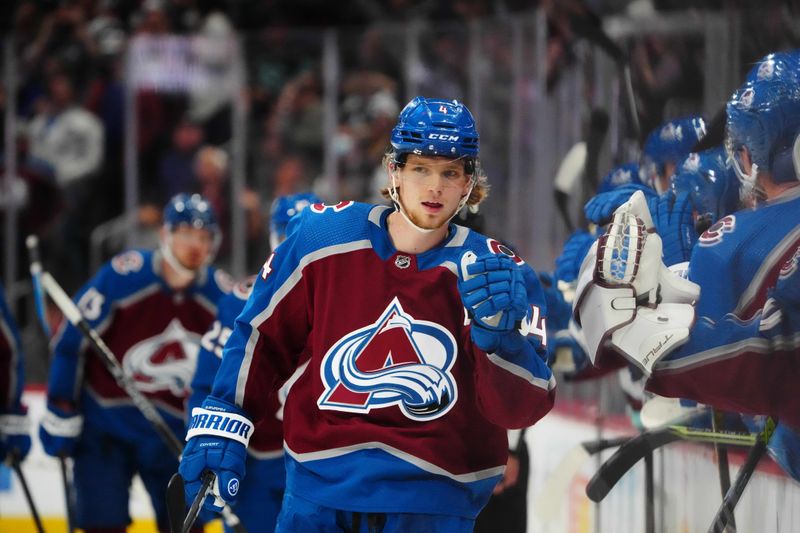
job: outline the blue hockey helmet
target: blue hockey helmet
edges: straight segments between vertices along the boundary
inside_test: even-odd
[[[219,248],[222,238],[220,227],[210,202],[200,194],[192,194],[180,193],[171,198],[165,207],[163,213],[163,225],[168,233],[162,238],[160,248],[164,258],[177,272],[187,277],[193,277],[198,273],[196,269],[188,267],[180,262],[173,252],[173,246],[172,233],[180,227],[187,227],[209,231],[212,237],[212,244],[210,252],[203,262],[205,264],[212,262]]]
[[[294,194],[278,197],[274,200],[271,207],[270,230],[270,244],[273,250],[286,238],[286,234],[287,226],[290,220],[308,206],[315,203],[322,203],[321,199],[313,193],[308,192]]]
[[[699,229],[708,227],[724,216],[737,210],[739,206],[739,184],[723,148],[717,147],[698,153],[692,153],[683,162],[671,182],[671,189],[675,195],[685,192],[689,194],[696,214],[696,225]]]
[[[611,191],[622,186],[631,184],[640,186],[641,182],[639,175],[639,165],[633,162],[629,162],[613,168],[607,175],[603,177],[598,186],[597,194],[600,194]]]
[[[640,176],[642,183],[658,191],[656,176],[670,177],[665,175],[667,163],[677,165],[687,157],[696,143],[706,135],[706,123],[701,116],[688,116],[683,118],[668,121],[662,124],[648,135],[643,150],[640,172]]]
[[[773,53],[762,59],[754,69],[756,74],[733,94],[727,105],[727,127],[725,145],[737,175],[742,182],[745,194],[757,188],[756,180],[759,171],[769,171],[776,182],[788,182],[796,179],[796,173],[792,163],[792,148],[800,129],[800,80],[798,76],[800,65],[796,55],[787,53],[777,62]],[[746,174],[742,157],[745,148],[751,165],[750,172]]]
[[[748,73],[745,79],[745,83],[767,80],[787,75],[784,73],[796,70],[800,61],[800,50],[785,51],[772,53],[760,59],[751,69]]]
[[[171,231],[177,229],[181,225],[187,225],[193,228],[202,229],[215,233],[219,231],[219,225],[212,207],[209,201],[199,194],[194,194],[180,193],[171,198],[165,207],[163,213],[163,223],[165,227]]]
[[[397,125],[392,129],[391,144],[394,149],[397,162],[402,164],[402,160],[396,156],[411,153],[419,155],[442,156],[455,159],[463,157],[472,162],[479,155],[479,136],[473,116],[465,105],[455,100],[431,99],[418,96],[409,102],[400,113]],[[467,173],[471,174],[474,169],[474,163],[472,168],[467,168]]]

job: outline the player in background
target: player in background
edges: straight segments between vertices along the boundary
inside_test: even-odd
[[[283,445],[283,434],[280,407],[275,401],[271,414],[263,417],[255,427],[247,452],[246,470],[249,474],[242,481],[235,509],[236,513],[249,533],[268,532],[274,531],[283,496],[285,476]],[[243,309],[252,289],[255,280],[255,276],[235,285],[231,293],[223,297],[219,302],[216,320],[202,338],[195,373],[191,383],[191,393],[186,410],[190,414],[195,407],[200,407],[211,391],[213,382],[220,365],[224,346],[231,334],[236,319]],[[300,193],[276,198],[271,208],[270,243],[273,250],[285,239],[289,221],[309,205],[323,201],[312,193]],[[226,524],[226,531],[232,531]]]
[[[231,281],[225,273],[210,266],[221,238],[217,222],[209,203],[199,195],[179,194],[171,199],[164,210],[160,249],[153,251],[131,250],[113,257],[74,297],[85,319],[98,332],[139,388],[154,404],[179,439],[185,434],[185,403],[201,337],[213,322],[219,299],[231,290]],[[86,531],[124,532],[131,520],[128,511],[129,489],[133,475],[138,473],[149,493],[160,531],[168,531],[165,503],[166,483],[178,467],[177,459],[94,354],[75,327],[64,321],[54,339],[54,354],[47,388],[47,411],[41,422],[40,437],[45,451],[51,456],[73,456],[76,494],[76,525]]]
[[[642,158],[640,166],[640,178],[642,183],[660,194],[668,190],[670,177],[674,175],[680,163],[688,156],[695,144],[705,136],[706,132],[705,122],[701,116],[688,116],[681,118],[667,121],[648,135],[642,151]]]
[[[21,398],[24,385],[24,358],[19,330],[8,306],[2,285],[0,285],[0,462],[5,462],[9,460],[22,461],[30,450],[31,442],[27,409],[21,402]]]
[[[595,365],[621,354],[650,377],[646,388],[660,395],[693,399],[728,411],[770,415],[796,428],[800,423],[800,403],[792,385],[798,377],[798,322],[793,318],[799,308],[796,270],[800,251],[800,190],[797,170],[800,166],[800,88],[797,56],[777,63],[769,55],[755,67],[760,74],[737,90],[727,105],[726,149],[741,183],[743,194],[755,206],[721,218],[702,235],[694,249],[688,271],[691,287],[674,281],[653,259],[660,243],[648,237],[641,252],[630,255],[638,259],[638,271],[629,282],[602,288],[589,281],[595,264],[593,260],[582,273],[578,310]],[[632,295],[651,306],[620,309],[618,298]],[[629,205],[620,208],[641,216],[648,227],[647,215]],[[635,236],[630,225],[622,228],[622,235]],[[774,61],[770,69],[760,68],[765,61]],[[609,257],[602,248],[597,255]]]
[[[488,190],[478,159],[478,134],[470,111],[459,102],[416,97],[401,112],[384,161],[389,183],[386,191],[396,208],[347,202],[312,206],[302,212],[296,228],[267,260],[226,346],[211,394],[193,417],[180,469],[190,502],[198,491],[203,470],[217,474],[216,492],[205,499],[205,507],[219,510],[218,499],[233,502],[245,472],[246,447],[253,423],[269,413],[268,393],[284,384],[284,445],[287,471],[286,490],[276,531],[360,530],[361,526],[389,531],[471,531],[476,517],[502,475],[507,459],[506,428],[529,427],[552,408],[555,383],[544,361],[542,294],[534,271],[496,241],[449,222],[464,205],[478,205]]]

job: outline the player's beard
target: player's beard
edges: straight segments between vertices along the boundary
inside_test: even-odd
[[[447,214],[441,213],[436,216],[438,217],[431,218],[412,212],[406,209],[409,218],[414,224],[423,229],[430,230],[435,230],[440,228],[448,223],[450,219],[452,219],[455,214],[452,210]]]

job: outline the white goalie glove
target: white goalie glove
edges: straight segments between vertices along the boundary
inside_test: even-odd
[[[662,243],[654,227],[643,192],[637,191],[628,201],[617,209],[608,230],[593,246],[581,266],[573,311],[575,319],[582,328],[589,356],[595,366],[608,366],[609,345],[627,360],[649,376],[656,361],[685,342],[694,319],[694,303],[699,296],[699,286],[671,272],[662,262]]]

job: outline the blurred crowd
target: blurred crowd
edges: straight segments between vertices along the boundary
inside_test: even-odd
[[[469,99],[470,77],[477,67],[496,80],[511,80],[512,61],[507,40],[498,32],[484,32],[485,66],[467,62],[472,22],[501,19],[543,7],[547,18],[547,88],[552,91],[578,59],[581,41],[597,44],[603,16],[691,8],[679,2],[471,0],[390,0],[368,3],[345,3],[203,0],[19,0],[8,13],[14,51],[17,172],[25,183],[19,202],[19,250],[25,234],[38,233],[43,238],[45,262],[58,265],[68,289],[75,290],[91,271],[90,256],[106,257],[120,249],[131,230],[107,238],[100,250],[89,250],[93,231],[102,223],[123,215],[125,163],[126,55],[137,37],[203,36],[207,45],[192,51],[219,82],[234,76],[229,46],[241,46],[246,84],[234,97],[243,99],[247,111],[246,190],[232,199],[232,109],[229,84],[183,90],[140,87],[134,92],[137,130],[135,145],[141,207],[138,215],[143,243],[158,229],[160,208],[176,191],[201,192],[213,202],[228,237],[233,210],[245,210],[249,271],[258,266],[266,249],[266,220],[271,199],[310,188],[326,199],[348,198],[379,202],[380,163],[388,133],[411,84],[415,93]],[[644,133],[669,116],[698,109],[703,93],[703,57],[696,40],[655,34],[621,44],[630,59]],[[324,26],[348,28],[339,33],[338,122],[332,139],[323,127],[326,84],[323,54]],[[759,22],[773,26],[775,31],[755,32],[763,42],[748,38],[743,50],[742,65],[794,38],[782,3],[768,1]],[[508,91],[498,90],[499,82],[482,95],[484,109],[504,110],[482,116],[484,144],[501,153],[508,140]],[[406,22],[419,21],[418,60],[409,67]],[[502,192],[509,165],[494,157],[492,172],[497,196]],[[334,152],[336,177],[324,179],[326,146]],[[135,64],[155,49],[142,45],[129,55]],[[224,266],[232,248],[229,236],[219,253]],[[746,3],[720,1],[709,8],[747,7]]]

